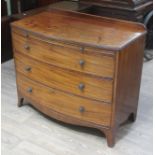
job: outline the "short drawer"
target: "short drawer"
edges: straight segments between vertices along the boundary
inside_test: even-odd
[[[36,60],[21,54],[21,53],[16,52],[15,54],[16,70],[31,79],[44,84],[48,86],[62,90],[66,92],[71,93],[96,100],[105,101],[103,102],[111,103],[112,99],[112,97],[113,79],[109,78],[103,79],[105,78],[90,75],[86,74],[57,67],[51,65],[45,64]]]
[[[26,78],[26,77],[18,73],[17,74],[17,82],[18,90],[22,95],[23,97],[28,99],[32,102],[34,102],[44,108],[45,111],[52,110],[65,115],[72,117],[77,118],[81,120],[90,122],[101,125],[108,126],[110,125],[111,115],[111,105],[101,102],[99,102],[83,98],[59,91],[55,89],[39,84],[38,83]]]
[[[53,41],[45,42],[47,41],[40,40],[37,38],[31,35],[30,34],[28,38],[18,34],[14,32],[13,35],[13,41],[14,49],[31,57],[40,61],[50,64],[65,68],[82,72],[100,76],[105,77],[113,77],[114,71],[114,55],[109,55],[98,51],[94,49],[85,49],[75,46],[68,45],[57,43]]]

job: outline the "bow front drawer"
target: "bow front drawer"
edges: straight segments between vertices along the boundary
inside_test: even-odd
[[[71,93],[88,98],[90,98],[96,100],[105,101],[103,102],[111,103],[112,99],[112,95],[113,79],[108,77],[104,78],[100,77],[92,76],[82,73],[61,68],[39,62],[32,59],[16,52],[15,56],[16,66],[16,70],[31,79],[44,84],[48,86],[62,90],[66,92]]]
[[[110,54],[109,55],[104,53],[105,52],[104,50],[98,51],[95,49],[81,48],[83,47],[74,46],[60,43],[52,41],[48,42],[48,41],[39,40],[39,37],[35,37],[32,35],[28,35],[28,38],[25,33],[20,33],[18,31],[13,33],[13,40],[14,48],[15,50],[20,52],[33,58],[43,62],[65,68],[82,72],[105,77],[103,76],[113,77],[114,71],[114,55]]]
[[[46,109],[46,112],[49,112],[53,114],[52,111],[54,111],[63,114],[63,117],[68,116],[76,118],[85,121],[91,122],[97,124],[102,124],[106,126],[110,126],[111,114],[111,105],[106,103],[94,101],[76,96],[66,93],[59,91],[49,87],[44,86],[26,78],[20,74],[18,72],[17,75],[18,89],[28,100],[33,101],[33,105],[34,104],[42,110]]]

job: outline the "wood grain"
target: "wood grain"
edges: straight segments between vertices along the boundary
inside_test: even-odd
[[[111,105],[101,102],[94,101],[82,98],[69,94],[65,93],[49,87],[46,87],[33,81],[26,78],[22,75],[18,73],[17,74],[18,89],[22,95],[23,96],[27,98],[31,101],[39,104],[47,111],[53,110],[62,114],[83,120],[97,124],[108,126],[110,125],[111,115]],[[82,112],[79,112],[80,107],[84,107],[86,109]],[[32,92],[27,92],[27,90],[30,86],[32,88]]]
[[[107,18],[96,16],[89,15],[81,13],[66,11],[50,10],[52,11],[43,12],[28,18],[25,18],[17,22],[12,23],[12,26],[15,27],[22,29],[25,29],[30,32],[36,35],[40,35],[42,37],[48,38],[65,42],[86,46],[102,48],[116,51],[120,50],[129,44],[131,40],[134,40],[139,37],[145,34],[146,34],[144,26],[138,23],[135,24],[135,23]],[[71,12],[72,16],[69,16]]]
[[[64,70],[64,69],[49,65],[41,63],[23,55],[17,52],[15,53],[16,69],[17,71],[23,74],[27,77],[31,79],[46,85],[52,87],[71,93],[81,96],[110,103],[112,102],[112,92],[113,80],[106,80],[102,78],[78,73],[79,72],[75,72],[68,70]],[[84,83],[85,87],[82,92],[79,88],[80,83]],[[26,67],[31,67],[31,71],[25,71]]]
[[[44,12],[40,14],[26,18],[18,22],[12,24],[14,53],[17,76],[18,95],[19,105],[20,107],[25,99],[29,101],[35,107],[49,116],[68,123],[96,128],[100,130],[106,135],[108,146],[113,147],[115,143],[115,139],[118,128],[121,124],[128,120],[135,121],[137,112],[139,91],[143,57],[145,28],[139,24],[87,15],[64,11],[58,11],[54,10],[50,12]],[[83,70],[76,64],[81,60],[85,59],[85,64],[83,64]]]
[[[116,64],[117,73],[115,81],[116,85],[114,95],[115,93],[114,100],[115,105],[114,111],[116,112],[113,117],[114,121],[113,120],[113,124],[118,123],[116,126],[117,126],[122,123],[132,114],[133,120],[135,120],[137,115],[138,102],[139,98],[139,94],[141,79],[141,75],[143,63],[143,52],[145,43],[145,39],[144,38],[140,38],[133,43],[127,48],[120,52],[117,56],[117,66]]]
[[[50,64],[65,68],[74,70],[85,73],[93,74],[99,76],[105,77],[109,77],[113,78],[114,70],[114,65],[115,57],[111,55],[111,56],[105,54],[103,54],[107,52],[103,50],[102,53],[97,50],[96,51],[92,49],[84,49],[84,51],[80,51],[80,47],[65,45],[66,44],[61,45],[57,43],[53,42],[49,42],[43,41],[42,40],[38,38],[34,38],[34,36],[29,34],[29,35],[28,39],[16,33],[13,33],[13,39],[14,49],[37,60]],[[25,43],[29,46],[28,50],[24,48]],[[84,65],[80,65],[80,61],[84,61]]]

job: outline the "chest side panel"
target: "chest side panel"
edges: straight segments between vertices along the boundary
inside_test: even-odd
[[[143,56],[144,46],[140,46],[140,45],[144,45],[145,38],[141,37],[134,42],[132,43],[126,48],[119,53],[118,53],[117,57],[116,68],[115,90],[114,91],[114,103],[115,103],[113,107],[113,122],[120,124],[124,122],[128,118],[130,114],[134,113],[135,115],[137,112],[138,102],[139,96],[141,77],[142,72]]]

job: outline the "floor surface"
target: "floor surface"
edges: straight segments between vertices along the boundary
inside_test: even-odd
[[[153,79],[152,70],[153,66],[153,62],[151,61],[144,63],[142,81],[140,96],[138,113],[137,120],[135,123],[128,124],[121,127],[117,135],[115,147],[111,149],[107,147],[106,139],[100,131],[89,128],[78,127],[64,124],[48,118],[30,106],[26,105],[20,108],[16,107],[17,101],[17,96],[15,79],[14,64],[12,60],[2,64],[2,129],[2,155],[153,155],[152,151],[153,147],[152,145],[153,139],[152,137],[153,133],[152,117],[153,113],[152,111],[153,107]]]

